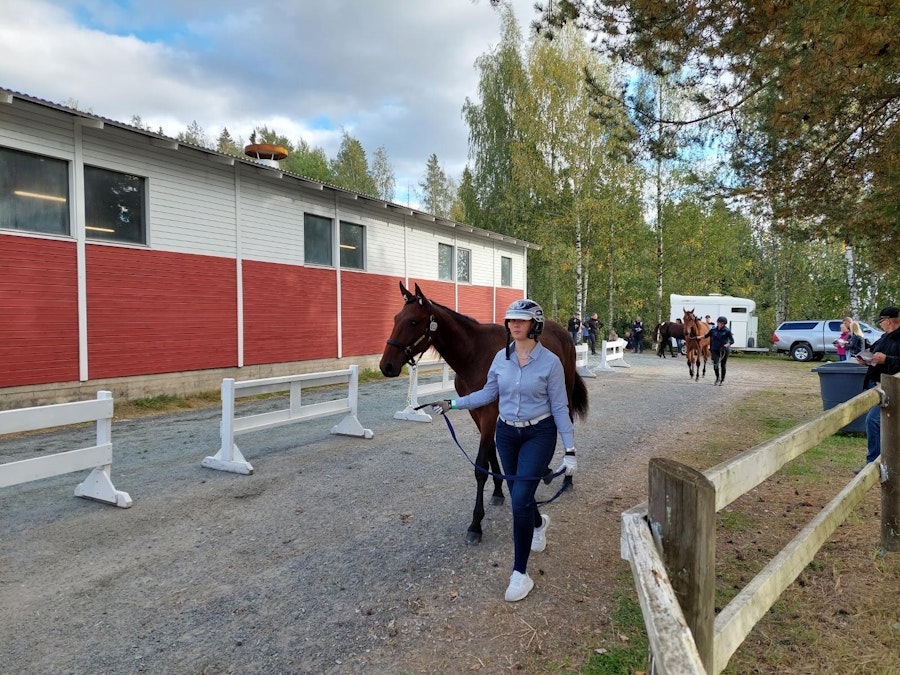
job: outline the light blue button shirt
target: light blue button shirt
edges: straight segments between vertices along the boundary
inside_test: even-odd
[[[520,367],[514,353],[507,361],[505,349],[500,350],[495,356],[489,370],[486,383],[482,389],[457,399],[455,403],[458,409],[469,409],[481,407],[499,399],[499,415],[507,421],[521,421],[534,419],[548,413],[552,414],[564,447],[574,448],[574,426],[570,418],[563,366],[557,356],[538,342],[530,354],[525,365]]]

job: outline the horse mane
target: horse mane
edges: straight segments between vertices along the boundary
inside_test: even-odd
[[[428,298],[428,300],[431,304],[440,308],[472,323],[479,325],[486,325],[470,316],[461,313],[435,301]],[[415,302],[417,298],[412,298],[406,303]]]

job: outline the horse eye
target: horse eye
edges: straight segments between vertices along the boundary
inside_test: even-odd
[[[415,326],[417,325],[417,321],[415,320],[410,320],[410,326]]]

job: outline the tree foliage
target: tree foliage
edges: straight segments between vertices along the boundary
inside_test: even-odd
[[[377,196],[377,188],[375,180],[369,170],[368,162],[365,150],[360,142],[344,130],[340,147],[336,157],[330,162],[330,168],[336,185],[363,194],[373,196]]]
[[[598,47],[613,58],[653,74],[690,73],[684,82],[701,111],[696,120],[715,125],[720,141],[728,144],[739,185],[722,186],[757,197],[767,205],[784,231],[800,237],[831,237],[874,247],[885,263],[895,265],[900,232],[898,210],[900,85],[897,35],[900,31],[900,12],[896,0],[863,0],[847,3],[824,0],[785,2],[778,0],[738,0],[728,3],[699,3],[689,0],[575,0],[552,3],[578,15],[579,24],[594,34]],[[544,26],[551,35],[560,15],[544,12]]]
[[[379,146],[374,152],[371,171],[376,187],[376,196],[387,201],[393,201],[394,197],[396,180],[395,179],[394,171],[384,146]]]
[[[445,218],[450,218],[452,209],[455,201],[457,187],[455,183],[443,170],[440,166],[437,156],[433,153],[427,160],[425,173],[419,184],[421,201],[425,210],[435,215]]]

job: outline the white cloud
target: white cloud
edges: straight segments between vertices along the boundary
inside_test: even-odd
[[[466,96],[477,96],[475,60],[499,42],[499,17],[487,0],[334,0],[312,3],[229,0],[162,1],[124,4],[113,0],[0,0],[0,86],[60,103],[73,99],[96,114],[126,122],[135,114],[152,127],[174,136],[195,120],[213,137],[226,125],[233,136],[247,139],[253,126],[265,125],[292,139],[302,138],[333,156],[338,148],[342,128],[361,141],[369,154],[384,145],[397,173],[398,192],[420,181],[428,156],[434,152],[447,172],[458,176],[467,159],[467,131],[460,114]],[[514,0],[516,14],[525,33],[533,16],[532,0]]]

